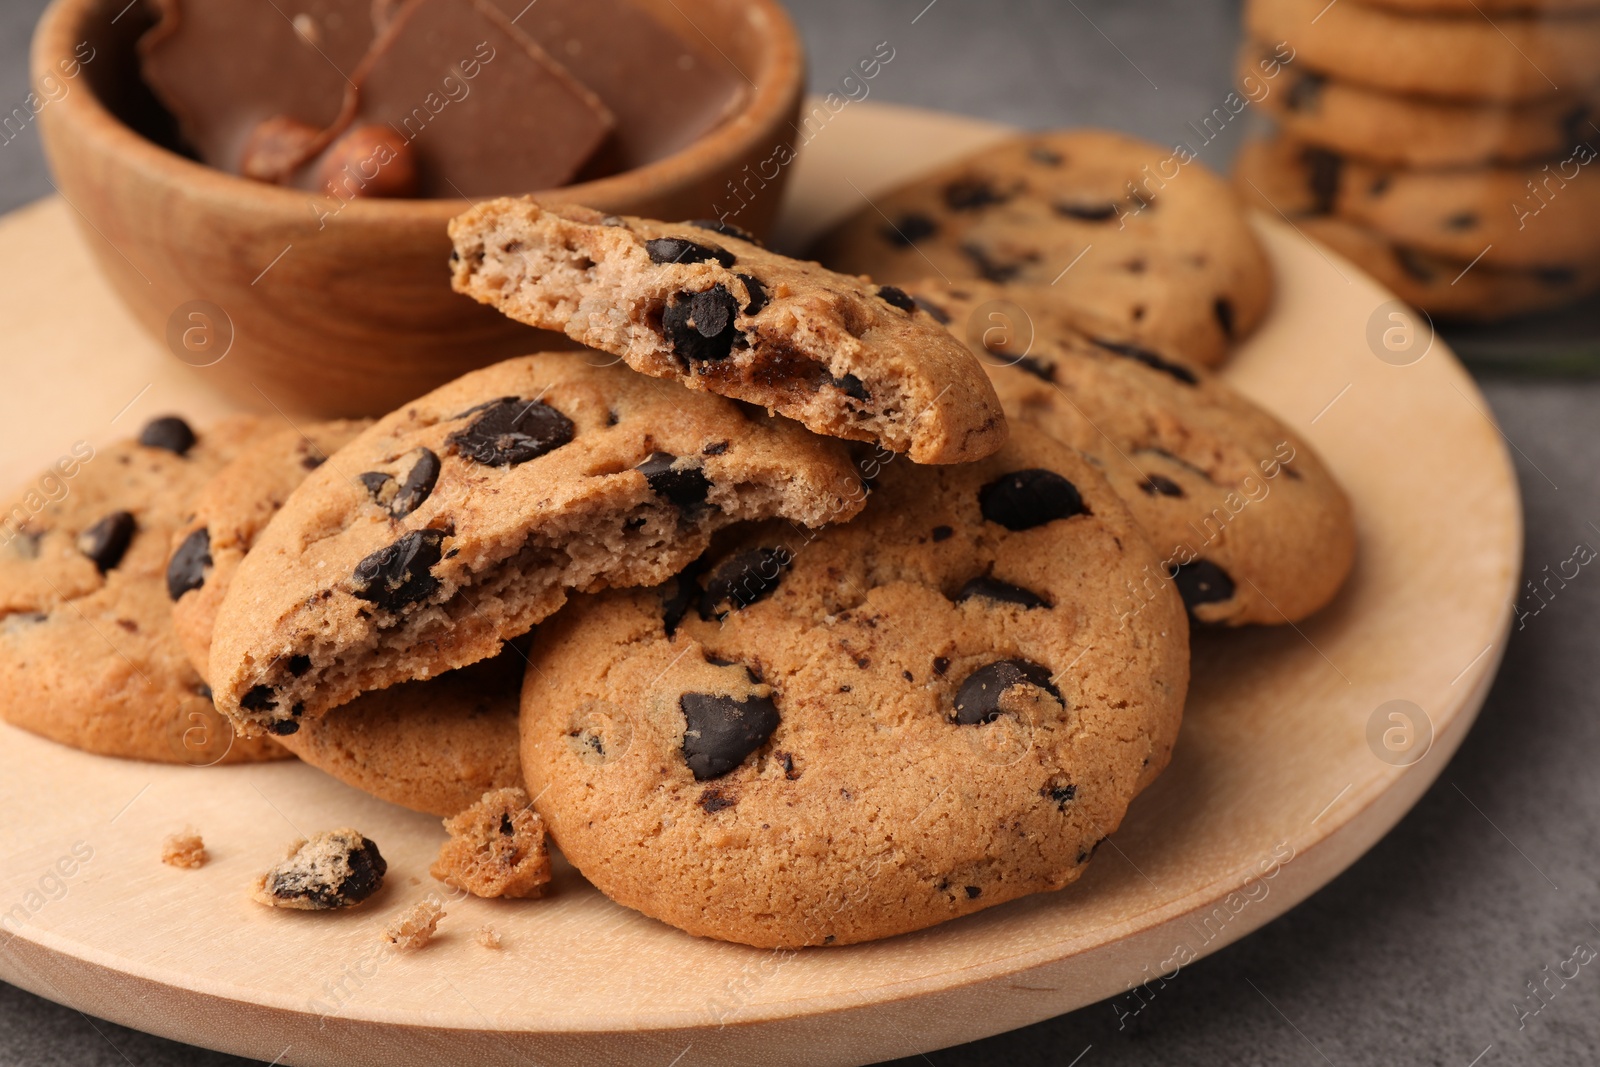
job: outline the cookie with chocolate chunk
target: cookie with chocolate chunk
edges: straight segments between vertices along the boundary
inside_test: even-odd
[[[345,828],[316,833],[310,839],[295,841],[283,861],[258,878],[251,887],[250,895],[256,902],[270,907],[314,911],[342,909],[359,905],[381,889],[388,865],[376,844],[357,830]]]
[[[529,325],[561,331],[583,344],[618,355],[636,370],[704,391],[761,405],[826,436],[873,442],[922,464],[976,460],[993,452],[1005,439],[1005,422],[982,371],[960,345],[953,345],[937,323],[901,292],[772,253],[724,227],[715,231],[694,223],[668,224],[563,205],[545,207],[526,197],[483,202],[452,221],[454,287]]]
[[[384,417],[306,478],[245,556],[218,612],[209,663],[218,705],[248,732],[294,733],[304,716],[315,716],[368,692],[482,661],[561,606],[569,592],[659,582],[704,551],[712,531],[735,521],[779,516],[812,527],[852,516],[862,505],[861,487],[843,445],[725,399],[633,373],[622,366],[595,367],[571,353],[548,353],[509,361],[466,375]]]
[[[1037,299],[1058,302],[1066,311],[1095,317],[1119,333],[1209,366],[1222,362],[1234,341],[1253,331],[1269,305],[1273,286],[1266,255],[1228,184],[1189,154],[1107,131],[1084,129],[1019,135],[988,146],[881,196],[831,231],[816,248],[826,265],[899,286],[933,275],[949,281],[973,279],[1038,288]]]
[[[764,947],[846,944],[905,932],[1074,881],[1134,796],[1165,767],[1177,732],[1188,679],[1188,632],[1182,604],[1169,582],[1157,582],[1140,611],[1118,615],[1128,587],[1157,564],[1157,556],[1115,492],[1076,451],[1021,423],[1000,453],[976,463],[928,468],[893,459],[871,471],[875,488],[861,517],[811,534],[777,522],[726,531],[699,564],[659,590],[614,591],[574,601],[539,631],[523,690],[522,761],[535,806],[564,855],[610,898],[691,933]]]
[[[1171,578],[1195,619],[1230,625],[1297,622],[1325,605],[1338,591],[1354,564],[1355,534],[1349,500],[1310,445],[1281,422],[1208,372],[1169,353],[1085,330],[1047,304],[1026,303],[1024,295],[981,283],[964,282],[948,288],[931,283],[909,288],[914,296],[951,317],[950,329],[979,355],[1012,421],[1029,423],[1089,456],[1139,521],[1162,559],[1140,587]],[[1124,606],[1133,611],[1140,601],[1132,596]]]
[[[1247,142],[1239,154],[1235,172],[1241,191],[1297,222],[1302,217],[1333,217],[1371,231],[1396,246],[1460,264],[1458,273],[1485,269],[1518,272],[1549,280],[1553,288],[1566,288],[1600,266],[1590,235],[1600,231],[1600,183],[1561,182],[1538,167],[1489,167],[1427,171],[1399,170],[1366,164],[1280,134]]]
[[[209,689],[184,654],[174,630],[165,583],[168,548],[197,494],[238,452],[269,432],[254,418],[231,418],[197,433],[182,420],[171,416],[149,422],[137,438],[93,450],[65,480],[52,471],[35,484],[61,487],[60,495],[0,535],[0,715],[12,724],[51,739],[98,754],[197,765],[282,758],[287,754],[272,741],[236,738],[227,720],[214,709]]]
[[[1523,12],[1490,19],[1481,7],[1463,0],[1381,0],[1377,3],[1328,3],[1324,0],[1249,0],[1245,8],[1246,31],[1255,41],[1284,42],[1298,62],[1333,76],[1389,93],[1457,100],[1516,102],[1538,99],[1566,86],[1593,86],[1600,68],[1600,9],[1573,11],[1552,19]],[[1442,14],[1421,7],[1458,3],[1460,13]],[[1496,0],[1501,10],[1515,2],[1530,6],[1550,0]]]
[[[1579,143],[1595,138],[1596,107],[1576,92],[1559,93],[1516,104],[1452,101],[1392,94],[1320,73],[1298,63],[1283,64],[1276,82],[1259,81],[1258,65],[1266,48],[1253,42],[1241,52],[1240,73],[1246,87],[1266,85],[1269,91],[1251,96],[1288,135],[1303,142],[1384,165],[1424,168],[1543,162],[1564,157]]]
[[[208,675],[208,659],[216,613],[235,572],[257,536],[304,478],[371,423],[363,419],[287,427],[244,450],[206,485],[192,502],[190,518],[174,536],[166,571],[166,588],[172,603],[173,627],[192,665],[204,677]]]

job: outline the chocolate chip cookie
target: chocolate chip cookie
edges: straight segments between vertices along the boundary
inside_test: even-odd
[[[1230,625],[1296,622],[1324,606],[1340,588],[1354,563],[1355,535],[1348,499],[1311,447],[1283,424],[1201,368],[1138,344],[1085,332],[1046,303],[1031,306],[999,286],[964,282],[947,289],[936,285],[912,286],[913,296],[950,317],[952,332],[966,340],[986,367],[1011,421],[1029,423],[1089,456],[1145,530],[1161,560],[1123,600],[1123,610],[1138,611],[1145,589],[1170,577],[1196,620]]]
[[[1172,583],[1158,582],[1141,610],[1119,617],[1116,606],[1159,560],[1116,493],[1077,452],[1022,423],[999,454],[973,464],[926,468],[894,459],[873,472],[874,490],[860,518],[810,534],[778,522],[727,530],[699,564],[659,590],[614,591],[575,601],[541,628],[523,690],[522,760],[536,806],[563,854],[612,899],[695,934],[765,947],[845,944],[913,930],[1076,880],[1099,842],[1116,829],[1131,798],[1167,764],[1189,679],[1187,624]]]
[[[767,407],[823,435],[873,442],[922,464],[963,462],[988,456],[1005,440],[1005,421],[980,367],[901,292],[778,255],[723,229],[609,216],[579,206],[541,206],[525,197],[481,203],[452,222],[454,287],[518,321],[565,333],[582,344],[620,356],[640,372]]]
[[[1396,170],[1358,162],[1280,135],[1247,143],[1236,162],[1236,174],[1243,188],[1267,198],[1285,215],[1332,215],[1363,226],[1399,245],[1476,266],[1529,271],[1580,271],[1600,261],[1591,236],[1600,230],[1600,182],[1588,182],[1576,163],[1571,172],[1576,179],[1563,181],[1534,166],[1426,171]],[[1594,161],[1597,151],[1586,148],[1587,158]]]
[[[229,419],[197,434],[183,420],[170,416],[150,422],[137,438],[90,451],[68,481],[46,475],[37,483],[61,488],[0,545],[0,714],[13,724],[51,739],[97,754],[199,765],[281,758],[287,754],[272,741],[239,739],[213,705],[210,691],[186,658],[174,632],[164,580],[169,543],[197,492],[238,452],[266,432],[254,418]]]
[[[209,653],[216,614],[235,571],[263,528],[306,476],[371,423],[367,420],[351,420],[287,427],[244,450],[206,485],[193,501],[191,518],[175,536],[166,572],[166,589],[172,601],[173,626],[188,658],[203,677],[208,676]]]
[[[518,695],[526,659],[510,648],[493,659],[444,673],[431,679],[408,682],[364,694],[320,715],[299,718],[300,729],[280,737],[281,744],[303,761],[360,790],[408,809],[451,817],[477,801],[486,791],[522,785],[517,736]]]
[[[1189,154],[1104,130],[1069,130],[1025,135],[991,145],[880,197],[826,235],[816,252],[826,265],[901,286],[924,277],[1033,286],[1068,310],[1106,320],[1117,332],[1210,366],[1222,361],[1234,341],[1252,331],[1270,304],[1272,285],[1268,262],[1236,196],[1224,181]]]
[[[559,607],[570,591],[658,582],[703,552],[712,531],[734,521],[778,516],[808,526],[850,518],[863,504],[860,482],[842,445],[723,398],[633,373],[622,366],[595,367],[574,353],[548,353],[512,360],[463,376],[380,420],[307,477],[245,556],[219,610],[210,653],[211,680],[220,707],[248,732],[294,733],[303,716],[320,714],[370,690],[437,675],[487,658]]]
[[[1257,101],[1288,135],[1302,142],[1378,164],[1424,168],[1543,162],[1565,156],[1580,142],[1595,138],[1596,107],[1574,92],[1560,93],[1517,104],[1447,101],[1385,92],[1321,74],[1297,62],[1282,67],[1282,79]],[[1252,44],[1242,54],[1241,75],[1254,75],[1262,46]]]
[[[1515,102],[1545,97],[1563,86],[1593,86],[1600,69],[1600,11],[1588,10],[1552,20],[1529,15],[1505,15],[1491,20],[1480,11],[1465,10],[1457,15],[1399,9],[1399,4],[1328,3],[1324,0],[1248,0],[1245,16],[1247,33],[1257,41],[1287,42],[1298,62],[1341,79],[1388,92],[1460,100]]]

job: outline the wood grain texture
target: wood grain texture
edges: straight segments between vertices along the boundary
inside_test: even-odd
[[[97,759],[0,727],[0,978],[83,1010],[175,1038],[287,1064],[543,1063],[816,1064],[862,1063],[927,1050],[1030,1023],[1110,995],[1254,930],[1331,880],[1393,825],[1444,767],[1478,710],[1501,655],[1521,560],[1521,524],[1514,474],[1480,393],[1441,343],[1408,368],[1379,362],[1365,342],[1368,318],[1388,296],[1353,269],[1275,222],[1262,225],[1281,291],[1274,313],[1224,374],[1308,437],[1349,490],[1358,515],[1360,558],[1349,585],[1331,607],[1300,627],[1199,634],[1190,704],[1172,767],[1142,796],[1080,883],[902,938],[847,948],[777,954],[695,939],[609,903],[559,860],[550,898],[531,902],[448,901],[438,940],[420,953],[397,955],[377,940],[384,923],[428,892],[449,893],[426,873],[442,833],[436,821],[368,798],[300,765],[193,770]],[[178,410],[204,421],[227,405],[142,335],[92,269],[63,204],[48,200],[0,222],[0,319],[17,354],[0,405],[0,455],[15,485],[80,438],[109,442],[159,411]],[[795,176],[796,198],[779,232],[795,242],[913,170],[977,145],[997,128],[902,110],[851,104],[814,139]],[[391,864],[388,886],[365,907],[343,915],[281,914],[250,904],[244,888],[298,832],[355,824],[380,843]],[[1375,708],[1397,698],[1425,709],[1435,735],[1426,756],[1405,769],[1377,759],[1366,739]],[[215,857],[199,872],[159,864],[161,837],[192,821]],[[506,939],[499,955],[476,945],[472,931],[491,921]],[[76,844],[93,856],[52,875]],[[113,426],[108,420],[152,383]]]

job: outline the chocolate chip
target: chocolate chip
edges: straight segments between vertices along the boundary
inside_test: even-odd
[[[706,576],[698,612],[703,620],[720,619],[730,612],[743,609],[771,595],[780,585],[783,573],[793,562],[791,553],[785,548],[762,547],[737,553],[719,562]]]
[[[1574,268],[1554,267],[1547,267],[1545,268],[1534,268],[1535,277],[1543,284],[1550,287],[1565,287],[1576,283],[1578,275]]]
[[[126,511],[116,511],[104,517],[78,535],[76,545],[80,552],[93,562],[100,573],[104,574],[113,569],[120,563],[130,544],[137,525],[133,515]]]
[[[755,316],[765,309],[769,302],[769,293],[764,284],[755,276],[748,274],[735,275],[745,284],[749,298],[743,312],[748,316]]]
[[[864,402],[870,400],[870,395],[861,379],[852,373],[847,373],[843,376],[831,379],[833,386],[856,400]]]
[[[673,297],[662,313],[663,328],[674,354],[682,361],[714,361],[724,359],[730,354],[738,332],[733,325],[739,307],[732,294],[719,283],[700,293],[680,292]]]
[[[1091,222],[1105,222],[1118,217],[1118,205],[1113,202],[1096,203],[1080,202],[1058,202],[1053,205],[1053,210],[1060,216]]]
[[[1439,276],[1435,268],[1433,260],[1416,250],[1399,245],[1393,250],[1396,260],[1404,271],[1415,280],[1426,283],[1435,282]]]
[[[697,466],[673,467],[677,457],[665,451],[658,451],[653,453],[634,469],[643,474],[651,490],[680,509],[688,509],[704,503],[711,483],[702,470]]]
[[[958,689],[953,720],[956,724],[969,725],[994,722],[1002,713],[1001,696],[1015,686],[1028,685],[1047,691],[1058,701],[1062,700],[1060,692],[1052,682],[1050,671],[1042,665],[1023,659],[1006,659],[989,664],[970,674]]]
[[[946,657],[936,657],[933,662],[933,669],[935,674],[942,677],[947,671],[950,665],[950,660]]]
[[[1479,216],[1474,211],[1463,211],[1450,216],[1443,222],[1446,229],[1459,232],[1476,228],[1479,222]]]
[[[1014,365],[1017,369],[1049,383],[1055,383],[1055,364],[1037,357],[1027,356],[1017,357]]]
[[[894,286],[884,285],[877,290],[878,297],[891,305],[906,311],[914,313],[918,304],[904,291]]]
[[[982,891],[980,887],[968,885],[964,887],[964,891],[969,899],[975,899],[979,897]]]
[[[1224,570],[1209,560],[1199,559],[1173,567],[1168,574],[1174,580],[1184,604],[1191,609],[1199,605],[1226,601],[1233,597],[1235,590],[1234,582]]]
[[[730,442],[726,440],[706,445],[702,450],[702,455],[707,456],[719,456],[725,454],[729,450]]]
[[[1178,381],[1188,385],[1196,385],[1199,379],[1193,370],[1181,364],[1170,361],[1144,347],[1128,342],[1115,341],[1099,338],[1090,338],[1094,344],[1112,353],[1135,361],[1149,368],[1168,375]]]
[[[1382,173],[1373,179],[1369,186],[1369,195],[1373,197],[1378,197],[1383,195],[1390,188],[1393,178],[1392,174],[1386,173]]]
[[[700,806],[706,813],[711,814],[735,806],[738,798],[733,794],[717,787],[708,787],[702,793],[698,802]]]
[[[1153,473],[1146,476],[1139,484],[1140,490],[1146,494],[1152,496],[1158,495],[1176,498],[1182,498],[1186,495],[1181,487],[1170,479],[1162,475]]]
[[[668,637],[672,636],[700,592],[697,578],[704,572],[706,565],[703,558],[694,561],[683,571],[662,586],[664,631]]]
[[[982,278],[1001,285],[1011,281],[1021,272],[1026,263],[1038,258],[1032,255],[1020,261],[1003,262],[990,256],[986,250],[974,243],[966,243],[961,246],[961,252],[971,260]]]
[[[1308,188],[1313,198],[1313,209],[1316,214],[1328,214],[1332,212],[1338,197],[1343,161],[1340,156],[1325,149],[1308,146],[1302,150],[1301,159],[1307,170]]]
[[[214,563],[210,551],[209,529],[202,527],[190,533],[180,544],[169,561],[166,573],[166,586],[171,600],[176,601],[188,592],[202,587],[204,583],[204,571]]]
[[[947,525],[938,525],[932,529],[931,535],[934,542],[942,542],[950,538],[954,532],[952,527]]]
[[[1030,149],[1029,156],[1034,161],[1051,167],[1060,166],[1064,161],[1064,157],[1058,152],[1048,147],[1041,145],[1036,145]]]
[[[462,456],[488,466],[514,466],[546,454],[569,443],[574,438],[574,424],[562,413],[544,402],[504,396],[462,414],[478,414],[476,420],[465,429],[452,433],[446,441]]]
[[[1225,337],[1230,338],[1234,337],[1235,317],[1233,306],[1228,299],[1220,297],[1213,302],[1213,313]]]
[[[944,190],[944,201],[953,211],[974,211],[987,206],[1005,203],[1009,198],[1009,194],[1003,194],[997,191],[983,178],[963,178],[950,183]]]
[[[426,500],[433,490],[441,469],[439,457],[432,451],[424,447],[420,449],[420,454],[398,491],[390,507],[391,512],[397,519],[413,512]]]
[[[369,471],[357,475],[357,480],[366,488],[374,503],[387,507],[392,498],[387,494],[395,483],[392,476],[383,472]]]
[[[939,225],[933,218],[921,213],[907,213],[881,231],[884,237],[892,244],[902,247],[908,247],[915,242],[938,233]]]
[[[300,727],[299,721],[292,719],[277,721],[267,724],[266,729],[271,733],[277,736],[287,736],[296,733]]]
[[[138,438],[138,443],[144,446],[166,450],[180,456],[184,455],[196,442],[196,435],[184,420],[175,416],[167,416],[154,419],[145,425]]]
[[[1027,589],[989,577],[978,577],[964,584],[953,599],[957,604],[976,597],[997,602],[1015,604],[1027,609],[1051,607],[1049,601]]]
[[[346,904],[359,903],[374,894],[381,886],[383,878],[387,871],[387,864],[375,843],[362,836],[360,847],[352,850],[347,857],[350,873],[339,885],[336,895]]]
[[[949,325],[951,318],[949,314],[945,309],[922,297],[918,296],[913,298],[915,305],[920,308],[942,325]]]
[[[725,268],[730,268],[736,263],[736,257],[725,249],[712,245],[701,244],[681,238],[669,237],[648,240],[645,245],[648,256],[654,264],[687,264],[715,261]]]
[[[979,493],[980,508],[984,518],[1013,531],[1022,531],[1081,514],[1089,514],[1076,487],[1064,477],[1052,471],[1034,468],[1010,473],[984,486]]]
[[[775,758],[783,768],[785,779],[791,781],[796,780],[801,776],[801,772],[796,769],[795,759],[791,753],[781,751],[774,754]]]
[[[717,778],[735,769],[745,757],[765,743],[779,724],[780,716],[771,698],[753,695],[743,699],[718,694],[684,693],[678,703],[686,723],[681,749],[695,779],[701,781]]]
[[[300,466],[307,471],[312,471],[318,469],[326,460],[326,456],[319,453],[315,454],[308,453],[301,458]]]
[[[312,669],[312,662],[309,656],[302,654],[291,655],[287,663],[287,668],[291,676],[298,678],[302,677]]]
[[[277,708],[277,699],[275,690],[269,685],[261,684],[253,687],[240,698],[240,707],[248,711],[263,712]]]
[[[1291,111],[1302,112],[1314,110],[1318,107],[1327,78],[1319,74],[1303,72],[1299,78],[1287,89],[1286,102]]]
[[[396,612],[411,604],[426,600],[438,590],[440,582],[431,573],[431,568],[440,562],[444,532],[426,529],[407,533],[396,542],[369,555],[356,566],[352,578],[353,594],[387,611]]]
[[[685,225],[689,225],[726,236],[730,236],[759,246],[763,243],[753,234],[738,225],[719,219],[695,219],[686,221]]]
[[[1065,810],[1066,806],[1076,797],[1076,785],[1069,783],[1052,782],[1041,788],[1040,795],[1056,803],[1058,810]]]

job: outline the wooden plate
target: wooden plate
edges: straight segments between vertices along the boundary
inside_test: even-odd
[[[1503,649],[1522,551],[1518,494],[1508,457],[1482,397],[1441,342],[1408,367],[1379,360],[1367,343],[1369,319],[1389,297],[1357,272],[1274,221],[1261,225],[1281,286],[1274,314],[1228,368],[1227,377],[1312,440],[1355,499],[1360,563],[1339,601],[1304,626],[1198,635],[1192,695],[1174,764],[1142,798],[1081,882],[913,935],[847,948],[771,953],[693,938],[609,903],[568,868],[559,871],[552,899],[534,902],[451,901],[439,940],[422,952],[398,955],[376,939],[391,915],[440,887],[426,873],[442,833],[437,821],[380,803],[298,764],[202,770],[94,758],[0,727],[0,978],[84,1011],[189,1042],[285,1064],[566,1063],[570,1062],[856,1064],[945,1046],[1044,1019],[1170,972],[1267,922],[1333,878],[1398,820],[1445,765],[1481,704]],[[80,439],[106,444],[166,410],[205,420],[225,409],[197,377],[138,331],[91,269],[66,205],[50,199],[0,222],[0,315],[10,355],[0,409],[0,450],[9,482],[20,484]],[[786,235],[791,242],[897,179],[1000,134],[999,128],[924,112],[852,104],[815,133],[801,164]],[[243,889],[299,833],[344,825],[363,827],[391,860],[390,886],[371,905],[345,915],[282,914],[248,903]],[[158,863],[161,837],[189,821],[200,827],[215,858],[193,873]],[[505,938],[499,954],[477,946],[471,932],[491,921]]]

